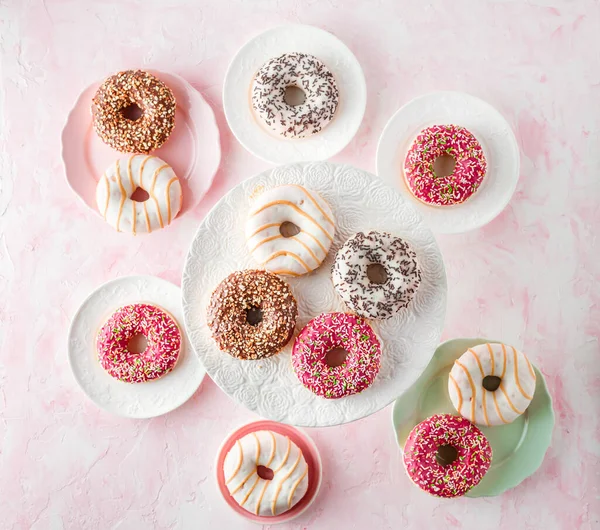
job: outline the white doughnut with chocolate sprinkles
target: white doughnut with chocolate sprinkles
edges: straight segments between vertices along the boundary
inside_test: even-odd
[[[128,70],[116,74],[106,79],[99,88],[93,99],[92,111],[94,129],[103,142],[120,152],[127,153],[148,153],[158,148],[167,140],[175,125],[176,100],[171,90],[159,79],[150,73],[140,70]],[[137,106],[143,114],[136,119],[129,119],[126,115],[128,108]]]
[[[390,318],[402,308],[408,306],[413,298],[421,282],[421,273],[414,250],[407,242],[400,238],[384,232],[371,231],[367,233],[359,232],[347,240],[337,253],[332,270],[333,284],[338,294],[352,311],[363,317],[382,320]]]
[[[277,354],[292,338],[298,313],[296,301],[288,284],[272,273],[262,270],[246,270],[233,273],[220,283],[212,294],[207,313],[207,321],[213,337],[220,349],[239,359],[248,360],[262,359]]]
[[[326,65],[312,55],[301,53],[287,53],[270,60],[259,69],[252,83],[251,91],[253,108],[259,118],[273,131],[287,138],[304,138],[320,132],[333,118],[339,104],[339,92],[333,75]],[[304,92],[305,101],[297,105],[290,105],[286,100],[286,91],[289,87],[297,87]]]

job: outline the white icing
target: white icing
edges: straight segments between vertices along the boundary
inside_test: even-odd
[[[317,193],[296,185],[284,185],[269,190],[261,194],[252,206],[246,225],[247,245],[255,260],[268,271],[279,274],[296,276],[304,274],[318,268],[327,255],[335,232],[333,215],[329,206]],[[283,222],[291,222],[301,230],[298,234],[292,237],[283,237],[279,230]]]
[[[108,168],[98,183],[96,190],[96,200],[98,209],[108,223],[119,231],[137,233],[148,233],[168,225],[180,211],[182,202],[182,190],[181,185],[172,168],[157,156],[137,154],[119,159]],[[138,187],[146,191],[150,197],[144,202],[132,201],[131,196]]]
[[[275,516],[289,510],[303,498],[308,488],[308,467],[300,448],[288,438],[272,431],[259,431],[249,434],[238,440],[226,455],[223,468],[225,481],[231,495],[245,510],[260,516]],[[273,471],[273,480],[265,480],[257,474],[257,466],[265,466]]]
[[[275,132],[286,137],[295,138],[302,138],[319,132],[332,120],[338,106],[339,94],[335,80],[330,70],[314,56],[301,53],[289,53],[270,60],[259,69],[252,83],[252,101],[253,109],[266,125]],[[301,105],[289,105],[285,100],[285,89],[290,86],[296,86],[304,92],[306,99]]]
[[[464,417],[474,423],[482,425],[501,425],[512,422],[527,409],[534,394],[536,383],[535,373],[526,356],[511,346],[496,343],[479,345],[468,350],[456,361],[450,373],[448,387],[450,398],[456,410]],[[482,385],[483,377],[493,375],[503,378],[501,387],[494,391],[486,390]]]

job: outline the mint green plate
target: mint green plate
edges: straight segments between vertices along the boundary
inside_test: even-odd
[[[555,419],[552,404],[552,400],[541,372],[534,366],[536,377],[536,386],[533,400],[524,414],[508,425],[489,427],[478,425],[490,442],[493,452],[491,467],[480,483],[465,495],[469,497],[498,496],[507,490],[516,486],[538,469],[550,444]],[[435,413],[457,413],[450,400],[447,389],[448,375],[453,364],[468,348],[489,342],[500,342],[492,340],[479,338],[461,338],[447,341],[438,346],[432,359],[424,372],[409,390],[396,400],[391,414],[398,444],[402,450],[409,434],[413,427]]]

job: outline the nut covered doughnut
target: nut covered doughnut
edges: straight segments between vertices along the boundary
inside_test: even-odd
[[[326,313],[315,318],[306,325],[296,339],[292,351],[292,365],[302,384],[311,391],[321,397],[335,399],[361,392],[372,384],[379,371],[381,352],[380,342],[369,324],[359,316],[343,313]],[[343,364],[333,367],[328,365],[326,361],[327,353],[336,348],[343,348],[348,354]]]
[[[282,275],[299,276],[308,273],[320,266],[327,255],[335,233],[333,215],[329,206],[318,194],[299,185],[282,185],[266,191],[259,196],[253,206],[246,223],[246,233],[248,248],[257,262],[273,273]],[[285,223],[297,228],[298,233],[291,235],[284,231]]]
[[[492,449],[487,439],[477,427],[464,418],[448,414],[437,414],[420,423],[410,432],[403,451],[403,462],[408,475],[415,485],[433,496],[450,498],[464,495],[481,481],[491,465]]]
[[[94,96],[92,109],[94,130],[107,145],[123,153],[148,153],[158,148],[167,140],[175,125],[176,100],[171,90],[157,77],[142,70],[127,70],[111,76],[104,81]],[[133,120],[127,118],[124,113],[130,106],[137,106],[143,112],[140,118]]]
[[[114,378],[127,383],[141,383],[160,378],[170,372],[176,364],[181,350],[182,342],[181,332],[175,319],[163,309],[153,305],[141,303],[124,306],[116,311],[101,328],[96,341],[98,359],[103,368]],[[138,335],[144,335],[148,344],[142,353],[132,353],[129,349],[129,340]]]
[[[332,271],[333,284],[338,294],[350,309],[365,318],[382,319],[389,319],[402,308],[407,307],[413,298],[421,282],[421,272],[416,259],[416,254],[410,245],[405,241],[388,233],[372,231],[367,233],[360,232],[349,238],[337,252]],[[380,267],[380,278],[370,279],[371,267]]]
[[[275,516],[286,512],[295,506],[304,496],[308,489],[308,479],[309,469],[301,449],[287,437],[275,432],[262,430],[250,433],[237,440],[225,457],[223,468],[226,485],[231,495],[242,508],[256,515],[265,516]],[[263,479],[257,470],[260,465],[272,471],[272,479]]]
[[[409,148],[404,164],[404,174],[407,185],[414,196],[419,200],[429,205],[444,206],[459,204],[465,201],[475,193],[481,184],[486,174],[487,162],[481,145],[471,132],[464,128],[454,125],[435,125],[422,130]],[[454,158],[455,164],[453,172],[447,176],[436,176],[433,166],[437,158],[448,156]]]
[[[332,73],[321,61],[314,56],[302,53],[287,53],[270,60],[259,69],[252,83],[251,91],[253,108],[258,117],[273,131],[287,138],[303,138],[320,132],[333,118],[338,106],[339,94],[336,82]],[[290,105],[285,101],[286,89],[291,86],[298,87],[304,92],[305,101],[297,105]]]
[[[207,313],[207,322],[213,337],[220,349],[239,359],[250,360],[266,358],[276,354],[288,343],[293,334],[297,316],[297,304],[288,284],[275,275],[264,270],[246,270],[235,272],[230,275],[218,285],[211,297]]]
[[[169,225],[179,212],[182,205],[182,185],[171,167],[158,157],[138,154],[119,159],[108,168],[97,184],[96,193],[96,202],[99,211],[106,221],[118,231],[131,232],[134,236],[138,233],[149,233]],[[138,187],[149,194],[148,200],[141,202],[134,201],[131,197]]]
[[[508,424],[524,413],[533,399],[536,383],[536,375],[526,355],[511,346],[497,343],[489,343],[470,348],[455,362],[449,374],[448,387],[450,398],[457,412],[474,423],[489,426]]]

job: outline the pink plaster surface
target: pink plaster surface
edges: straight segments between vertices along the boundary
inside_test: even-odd
[[[552,446],[539,472],[513,490],[497,498],[444,501],[428,497],[408,482],[390,425],[390,409],[343,427],[309,430],[323,455],[324,487],[312,510],[286,528],[316,530],[417,528],[586,530],[600,527],[600,352],[600,250],[596,233],[600,228],[600,4],[590,0],[417,1],[397,0],[245,1],[56,1],[10,0],[0,3],[0,329],[0,527],[10,529],[254,529],[231,512],[218,496],[213,459],[224,436],[242,423],[256,419],[222,393],[208,378],[191,401],[171,414],[147,421],[123,420],[96,409],[75,384],[67,363],[66,334],[70,319],[85,296],[100,283],[125,274],[153,274],[179,283],[185,252],[201,218],[224,192],[246,177],[269,166],[243,150],[226,127],[220,95],[227,64],[238,48],[257,32],[284,22],[304,22],[329,30],[346,42],[364,67],[369,96],[365,119],[354,141],[335,159],[373,171],[377,139],[386,121],[401,104],[434,88],[463,90],[492,102],[513,124],[521,147],[522,171],[516,195],[502,214],[485,228],[464,235],[439,237],[449,276],[449,309],[444,337],[497,336],[525,350],[545,374],[556,405],[557,422]],[[199,206],[162,232],[135,239],[116,232],[80,203],[66,185],[60,158],[60,133],[67,114],[83,87],[108,73],[139,64],[180,74],[195,85],[215,109],[222,133],[223,162],[213,187]]]

